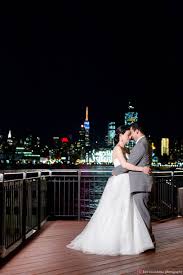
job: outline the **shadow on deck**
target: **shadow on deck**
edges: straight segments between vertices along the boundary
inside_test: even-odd
[[[2,268],[0,270],[1,275],[6,274],[10,275],[19,274],[23,275],[36,274],[48,274],[52,275],[61,274],[117,274],[161,274],[169,274],[162,271],[165,271],[174,274],[183,274],[183,218],[178,218],[164,222],[153,222],[153,231],[155,235],[157,246],[156,251],[147,251],[139,255],[131,256],[103,256],[84,254],[81,252],[66,248],[66,246],[83,228],[87,222],[85,221],[51,221],[47,222],[38,234],[31,238],[21,250],[20,249],[12,256],[11,256],[7,262],[2,264]]]

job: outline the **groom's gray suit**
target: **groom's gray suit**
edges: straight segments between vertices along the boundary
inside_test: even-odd
[[[130,188],[131,194],[133,197],[136,203],[138,209],[148,229],[152,239],[154,242],[154,236],[152,235],[152,231],[150,214],[148,208],[148,203],[151,190],[153,181],[153,179],[151,175],[144,174],[143,172],[131,171],[129,171],[130,184]],[[139,166],[149,166],[150,164],[150,155],[149,144],[145,136],[142,136],[131,151],[128,161],[130,163]],[[116,175],[127,172],[128,171],[121,166],[121,164],[113,169],[113,174]]]

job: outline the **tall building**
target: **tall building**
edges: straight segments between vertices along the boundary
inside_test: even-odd
[[[79,133],[79,142],[78,140],[79,146],[80,148],[84,149],[85,145],[85,130],[84,125],[81,125],[81,127]]]
[[[110,146],[114,146],[114,140],[116,127],[115,122],[109,122],[108,124],[108,128],[107,141],[107,145]]]
[[[169,138],[162,138],[161,141],[161,156],[165,155],[169,156]]]
[[[173,138],[172,140],[171,138],[170,145],[170,159],[173,161],[183,161],[183,139],[181,138]]]
[[[128,108],[128,112],[125,113],[125,125],[129,125],[133,123],[138,121],[138,112],[136,112],[134,107],[129,100]]]
[[[3,155],[4,157],[3,152],[4,142],[4,138],[5,134],[3,133],[1,129],[0,130],[0,162],[2,158],[3,160]]]
[[[133,123],[138,121],[138,112],[136,112],[134,107],[129,100],[128,108],[128,112],[125,113],[125,125],[129,125]],[[130,150],[134,147],[135,143],[135,141],[134,140],[130,140],[127,146]]]
[[[85,133],[85,144],[86,150],[90,145],[90,135],[89,137],[90,124],[88,118],[88,105],[86,108],[86,115],[84,123]]]
[[[32,134],[28,134],[25,139],[24,141],[24,145],[27,150],[32,150],[33,148],[33,142],[34,144],[33,139],[33,135]]]
[[[83,124],[82,124],[80,129],[79,132],[79,136],[76,147],[80,154],[80,158],[82,161],[85,157],[85,129]]]
[[[12,134],[11,135],[11,130],[9,130],[8,135],[7,143],[10,145],[14,144],[13,143]]]

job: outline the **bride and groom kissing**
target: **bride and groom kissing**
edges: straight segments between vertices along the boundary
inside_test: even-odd
[[[116,144],[112,152],[112,156],[114,167],[111,177],[109,177],[100,200],[98,206],[90,220],[82,232],[77,236],[66,246],[72,249],[79,250],[85,253],[104,255],[130,255],[139,254],[150,249],[155,249],[155,239],[152,230],[150,214],[148,208],[148,203],[153,181],[150,166],[150,162],[149,145],[141,125],[133,122],[130,126],[126,125],[118,127],[116,131],[115,140]],[[132,138],[136,143],[129,155],[126,145]]]

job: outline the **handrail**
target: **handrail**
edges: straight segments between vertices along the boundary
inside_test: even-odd
[[[60,172],[65,173],[65,172],[76,173],[80,172],[81,173],[111,173],[112,169],[108,170],[109,169],[101,169],[103,168],[97,169],[71,169],[67,168],[69,169],[43,169],[27,170],[15,170],[7,171],[0,172],[0,182],[2,182],[4,177],[4,175],[13,175],[22,174],[23,176],[24,172],[26,174],[38,173],[38,178],[41,174],[42,177],[42,173],[48,172],[50,177],[51,175],[52,177],[52,173],[56,172]],[[163,171],[155,170],[153,172],[152,170],[152,175],[159,174],[169,174],[173,175],[178,174],[183,174],[183,171],[176,170],[174,171],[167,170]],[[45,175],[43,176],[47,176],[49,175]]]

